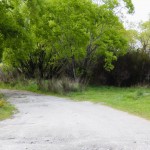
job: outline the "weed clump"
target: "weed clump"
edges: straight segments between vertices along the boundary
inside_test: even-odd
[[[2,99],[0,101],[0,108],[4,107],[4,106],[6,102]]]
[[[70,92],[74,92],[81,91],[83,87],[84,86],[80,84],[79,81],[74,81],[68,78],[60,78],[62,79],[57,79],[45,80],[41,81],[38,83],[39,89],[44,91],[56,93],[61,94],[66,94]]]

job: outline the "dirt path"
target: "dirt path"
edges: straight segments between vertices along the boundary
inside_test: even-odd
[[[97,104],[86,102],[74,102],[63,98],[59,98],[51,96],[47,96],[39,95],[27,92],[12,91],[6,90],[0,90],[8,96],[10,96],[9,101],[14,104],[15,104],[19,111],[14,117],[13,119],[10,119],[0,122],[0,150],[150,150],[150,122],[145,120],[111,108]]]

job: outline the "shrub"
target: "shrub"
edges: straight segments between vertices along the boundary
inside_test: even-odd
[[[17,79],[20,78],[20,74],[18,70],[8,66],[1,64],[0,65],[0,81],[6,83],[16,84]]]
[[[0,101],[0,108],[2,108],[5,104],[6,103],[2,98]]]
[[[149,53],[145,53],[142,51],[130,51],[132,52],[128,52],[126,55],[118,57],[118,60],[114,62],[114,69],[110,71],[106,71],[103,66],[104,66],[104,58],[102,57],[99,58],[92,71],[92,76],[91,74],[90,82],[91,84],[102,85],[124,86],[142,85],[150,85],[150,55]]]
[[[44,91],[56,93],[61,94],[65,94],[70,92],[74,92],[77,91],[82,90],[83,86],[80,86],[82,85],[78,82],[80,81],[74,81],[68,78],[62,78],[60,79],[55,79],[47,80],[43,80],[38,82],[39,89]]]

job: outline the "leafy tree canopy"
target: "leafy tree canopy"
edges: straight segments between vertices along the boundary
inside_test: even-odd
[[[36,71],[41,78],[45,76],[50,76],[67,68],[69,63],[71,65],[73,77],[81,76],[88,73],[88,68],[93,65],[96,60],[98,55],[103,55],[105,58],[105,68],[109,70],[113,68],[112,61],[117,59],[118,56],[123,54],[126,52],[128,45],[127,36],[123,36],[127,33],[118,17],[114,14],[113,8],[120,4],[117,0],[105,0],[103,5],[98,5],[89,0],[42,0],[44,1],[36,0],[24,0],[26,1],[18,0],[6,4],[10,4],[8,8],[0,0],[3,9],[1,9],[8,20],[2,19],[0,23],[0,40],[3,40],[5,35],[9,34],[8,29],[11,29],[9,35],[6,39],[7,43],[4,47],[3,60],[6,63],[20,69],[33,75]],[[129,12],[133,12],[133,6],[130,0],[124,0],[126,6],[129,10]],[[1,25],[6,24],[6,29]]]

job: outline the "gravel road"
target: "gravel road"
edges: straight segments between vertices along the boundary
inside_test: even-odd
[[[0,90],[0,92],[5,93],[9,97],[9,101],[15,105],[19,111],[12,119],[8,119],[0,122],[0,150],[150,150],[150,121],[131,115],[127,113],[116,110],[99,104],[95,104],[88,102],[76,102],[62,98],[57,97],[40,95],[28,92],[14,91],[4,90]]]

